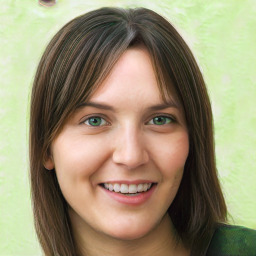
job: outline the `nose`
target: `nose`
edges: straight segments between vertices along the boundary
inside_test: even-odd
[[[128,169],[134,169],[145,164],[149,161],[149,156],[146,148],[146,144],[144,143],[144,139],[142,135],[136,128],[131,128],[131,127],[125,129],[116,136],[113,155],[113,162],[117,164],[125,166]]]

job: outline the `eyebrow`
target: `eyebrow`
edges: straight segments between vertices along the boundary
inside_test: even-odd
[[[112,112],[116,112],[116,109],[112,106],[106,104],[93,102],[83,102],[85,103],[81,103],[77,106],[77,110],[78,109],[85,107],[89,107],[88,106],[100,109],[114,111]],[[170,101],[166,103],[158,104],[154,105],[147,108],[148,111],[154,111],[161,110],[169,108],[179,108],[177,104],[173,101]]]

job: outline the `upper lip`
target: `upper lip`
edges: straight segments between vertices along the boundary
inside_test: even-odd
[[[151,183],[157,183],[151,180],[145,180],[140,179],[138,180],[113,180],[105,181],[99,184],[107,183],[116,184],[114,183],[121,184],[136,184]]]

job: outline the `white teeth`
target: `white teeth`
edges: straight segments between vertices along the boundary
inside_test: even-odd
[[[113,191],[113,184],[109,184],[109,188],[107,188],[111,191]]]
[[[120,185],[118,184],[114,184],[114,191],[116,192],[120,192]]]
[[[129,188],[127,184],[121,184],[121,187],[120,192],[123,193],[128,193],[129,192]]]
[[[144,192],[147,191],[148,187],[148,184],[144,184],[143,186],[143,190]]]
[[[142,192],[143,190],[143,186],[144,188],[143,184],[139,184],[137,188],[137,189],[138,192]]]
[[[151,188],[152,184],[153,183],[146,183],[135,185],[137,184],[123,184],[113,183],[115,184],[108,183],[104,183],[104,188],[109,190],[112,191],[119,193],[128,194],[135,194],[139,192],[145,192]]]
[[[129,186],[129,193],[136,193],[137,191],[137,185],[133,184],[132,184],[130,185]]]

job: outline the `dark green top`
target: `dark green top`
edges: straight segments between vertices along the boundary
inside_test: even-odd
[[[256,256],[256,230],[251,229],[239,226],[224,225],[220,225],[216,230],[213,236],[207,251],[206,256]]]

